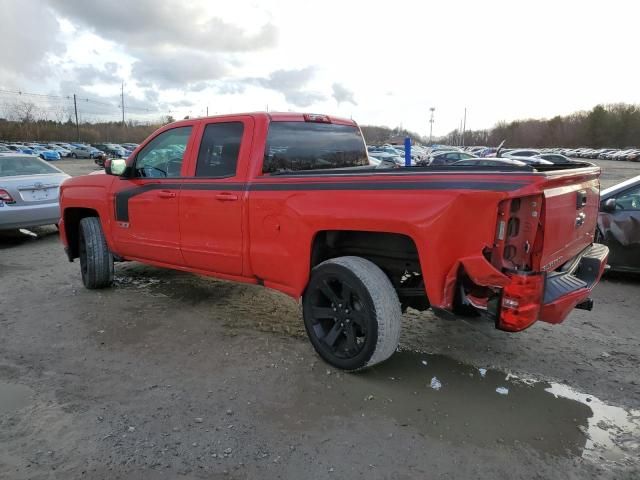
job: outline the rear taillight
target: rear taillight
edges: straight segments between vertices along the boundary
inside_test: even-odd
[[[15,203],[15,201],[9,193],[9,192],[3,189],[0,189],[0,201],[1,201],[7,204],[11,204]]]
[[[541,248],[541,235],[539,236],[540,217],[542,209],[542,196],[537,195],[510,199],[500,203],[498,210],[498,220],[493,252],[491,257],[493,265],[498,269],[521,270],[527,271],[532,269],[535,252]]]
[[[499,329],[513,332],[522,330],[528,327],[536,321],[540,312],[544,287],[545,274],[533,274],[527,275],[515,274],[511,276],[511,282],[503,289],[497,326]]]

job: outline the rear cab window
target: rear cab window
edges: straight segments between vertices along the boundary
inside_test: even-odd
[[[369,167],[369,161],[364,140],[357,126],[349,125],[293,121],[272,121],[269,126],[263,164],[263,174],[285,173],[301,171],[319,171],[333,169],[342,169],[362,167]]]

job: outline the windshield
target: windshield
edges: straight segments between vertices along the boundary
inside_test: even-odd
[[[31,157],[0,157],[0,177],[27,175],[52,174],[62,173],[59,170],[45,162],[37,158]]]
[[[271,122],[269,129],[267,144],[264,156],[263,173],[344,168],[356,167],[369,165],[365,144],[358,128],[350,125],[341,125],[321,123],[299,122]]]

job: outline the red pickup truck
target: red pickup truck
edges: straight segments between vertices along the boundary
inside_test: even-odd
[[[587,163],[542,166],[377,168],[370,165],[362,133],[353,121],[321,115],[289,113],[252,113],[185,120],[162,127],[137,148],[127,160],[108,160],[105,174],[70,178],[61,186],[61,238],[70,261],[79,257],[83,282],[87,288],[105,288],[113,282],[113,262],[129,260],[273,288],[302,301],[305,328],[317,353],[330,364],[350,371],[386,360],[397,349],[403,308],[432,309],[441,314],[473,312],[491,320],[498,329],[515,332],[527,328],[537,320],[559,324],[574,307],[591,309],[590,292],[605,269],[608,248],[593,242],[599,202],[599,168]]]

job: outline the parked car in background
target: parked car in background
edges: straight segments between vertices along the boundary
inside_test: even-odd
[[[461,160],[465,160],[469,159],[478,158],[473,155],[469,153],[458,151],[445,151],[443,152],[439,152],[431,155],[427,161],[427,164],[435,166],[442,165],[450,165]]]
[[[13,150],[10,149],[4,145],[0,145],[0,153],[13,153]]]
[[[497,148],[493,147],[488,147],[477,151],[473,152],[477,157],[486,157],[495,156],[496,152],[497,152]]]
[[[51,145],[56,145],[60,147],[69,151],[69,152],[74,148],[75,148],[74,146],[68,143],[59,142],[55,142]]]
[[[537,158],[549,161],[553,163],[572,163],[571,159],[561,154],[557,153],[542,153],[532,158]]]
[[[600,211],[597,224],[596,241],[607,245],[610,250],[608,263],[613,270],[622,271],[640,272],[640,175],[601,191],[600,200]]]
[[[405,160],[403,156],[398,155],[380,151],[368,152],[370,160],[373,160],[372,164],[378,166],[385,166],[389,167],[393,165],[398,166],[405,166]],[[380,165],[381,162],[386,165]]]
[[[72,150],[70,156],[74,158],[88,158],[92,159],[101,154],[101,151],[91,146],[86,145],[82,145],[77,147]]]
[[[98,144],[93,144],[92,146],[110,156],[120,158],[125,156],[125,150],[121,147],[117,145],[109,143],[102,143]]]
[[[469,166],[492,167],[499,167],[503,166],[510,167],[520,167],[527,166],[527,163],[517,160],[498,158],[474,158],[459,161],[452,164],[454,166]]]
[[[71,154],[70,150],[68,150],[58,145],[54,144],[49,144],[44,147],[50,150],[56,152],[62,157],[67,157]]]
[[[624,149],[626,150],[621,150],[614,153],[610,155],[609,159],[621,161],[626,161],[627,159],[627,155],[631,154],[634,151],[631,149]]]
[[[13,229],[38,226],[50,224],[57,224],[60,218],[59,197],[59,188],[62,182],[71,176],[35,156],[12,154],[0,156],[0,229]]]
[[[45,160],[50,161],[54,161],[62,159],[58,152],[50,150],[44,147],[40,146],[36,146],[31,149],[34,151],[34,154]]]
[[[18,144],[11,144],[6,147],[17,153],[20,153],[32,155],[35,154],[35,150],[24,145]]]
[[[501,151],[501,157],[507,158],[518,157],[531,157],[536,156],[541,154],[540,150],[528,149],[515,149],[507,151]]]
[[[626,160],[629,161],[633,161],[635,162],[640,161],[640,150],[635,150],[633,151],[627,155]]]

